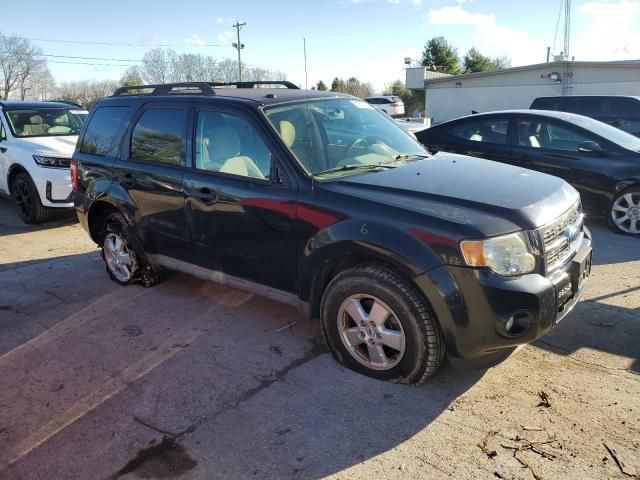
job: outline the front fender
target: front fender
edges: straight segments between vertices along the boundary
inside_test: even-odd
[[[313,284],[317,277],[326,274],[330,274],[334,267],[349,257],[362,257],[375,259],[391,265],[410,278],[441,265],[442,261],[425,243],[411,233],[411,229],[404,230],[381,223],[348,220],[334,224],[319,231],[310,238],[306,244],[300,261],[299,272],[300,297],[305,300],[310,298]]]

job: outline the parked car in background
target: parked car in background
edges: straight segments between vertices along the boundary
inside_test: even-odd
[[[640,137],[640,96],[593,95],[586,96],[569,96],[541,97],[534,100],[530,107],[531,109],[560,111],[584,115],[614,126],[634,135]]]
[[[405,109],[404,104],[402,100],[399,96],[378,96],[374,97],[368,97],[363,99],[377,109],[384,112],[393,117],[394,116],[405,115]]]
[[[73,208],[73,202],[69,197],[71,193],[71,184],[69,172],[69,164],[80,131],[89,112],[77,105],[64,102],[40,102],[0,101],[0,194],[11,195],[16,204],[20,218],[27,224],[37,224],[47,220],[54,209]]]
[[[482,369],[507,357],[515,347],[544,335],[571,310],[582,294],[591,263],[591,237],[584,225],[578,193],[561,178],[470,157],[463,162],[456,156],[430,157],[421,145],[363,100],[348,95],[296,89],[231,88],[201,83],[125,87],[95,104],[73,157],[71,169],[79,221],[102,250],[108,273],[121,285],[139,281],[148,286],[158,282],[162,268],[180,270],[294,305],[321,321],[323,335],[333,356],[345,366],[376,378],[414,384],[423,382],[436,372],[446,350],[452,363]]]
[[[606,216],[610,226],[615,232],[635,235],[640,234],[640,139],[611,126],[584,116],[561,112],[526,110],[518,110],[477,114],[446,122],[417,133],[417,139],[432,152],[452,152],[489,159],[547,173],[562,178],[571,184],[580,192],[585,209],[593,214]]]

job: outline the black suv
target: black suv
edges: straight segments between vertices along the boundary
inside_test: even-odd
[[[434,158],[389,119],[359,98],[330,92],[302,91],[283,81],[285,88],[264,88],[256,82],[231,85],[192,83],[122,88],[93,107],[73,157],[71,172],[79,221],[102,250],[108,273],[121,284],[139,281],[148,286],[158,282],[162,268],[179,270],[295,305],[321,321],[323,334],[334,357],[346,366],[373,377],[409,383],[422,382],[435,373],[446,351],[453,364],[483,368],[504,359],[516,346],[534,340],[550,330],[578,302],[591,266],[591,236],[584,226],[579,194],[563,180],[541,173],[475,158],[442,154]]]
[[[608,95],[584,95],[580,96],[538,97],[532,103],[529,109],[562,111],[587,116],[611,125],[634,135],[640,137],[640,97],[636,96]]]

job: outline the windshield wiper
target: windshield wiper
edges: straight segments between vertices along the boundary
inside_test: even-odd
[[[340,166],[334,167],[315,173],[314,176],[324,175],[325,174],[343,171],[354,170],[371,170],[381,168],[395,168],[397,165],[391,165],[387,163],[380,163],[376,164],[348,164]]]
[[[411,154],[400,154],[395,157],[395,161],[412,158],[428,158],[432,157],[430,155],[413,153]]]

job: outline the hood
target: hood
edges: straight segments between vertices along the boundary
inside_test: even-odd
[[[30,150],[35,154],[63,157],[64,158],[71,158],[75,148],[78,139],[78,135],[66,135],[62,136],[46,136],[38,137],[16,138],[22,145]]]
[[[511,232],[523,229],[535,229],[554,220],[573,205],[579,198],[578,192],[563,180],[543,173],[477,158],[446,153],[440,153],[428,159],[412,162],[397,168],[357,175],[334,182],[331,187],[344,193],[415,211],[466,227],[465,231],[488,236]]]

